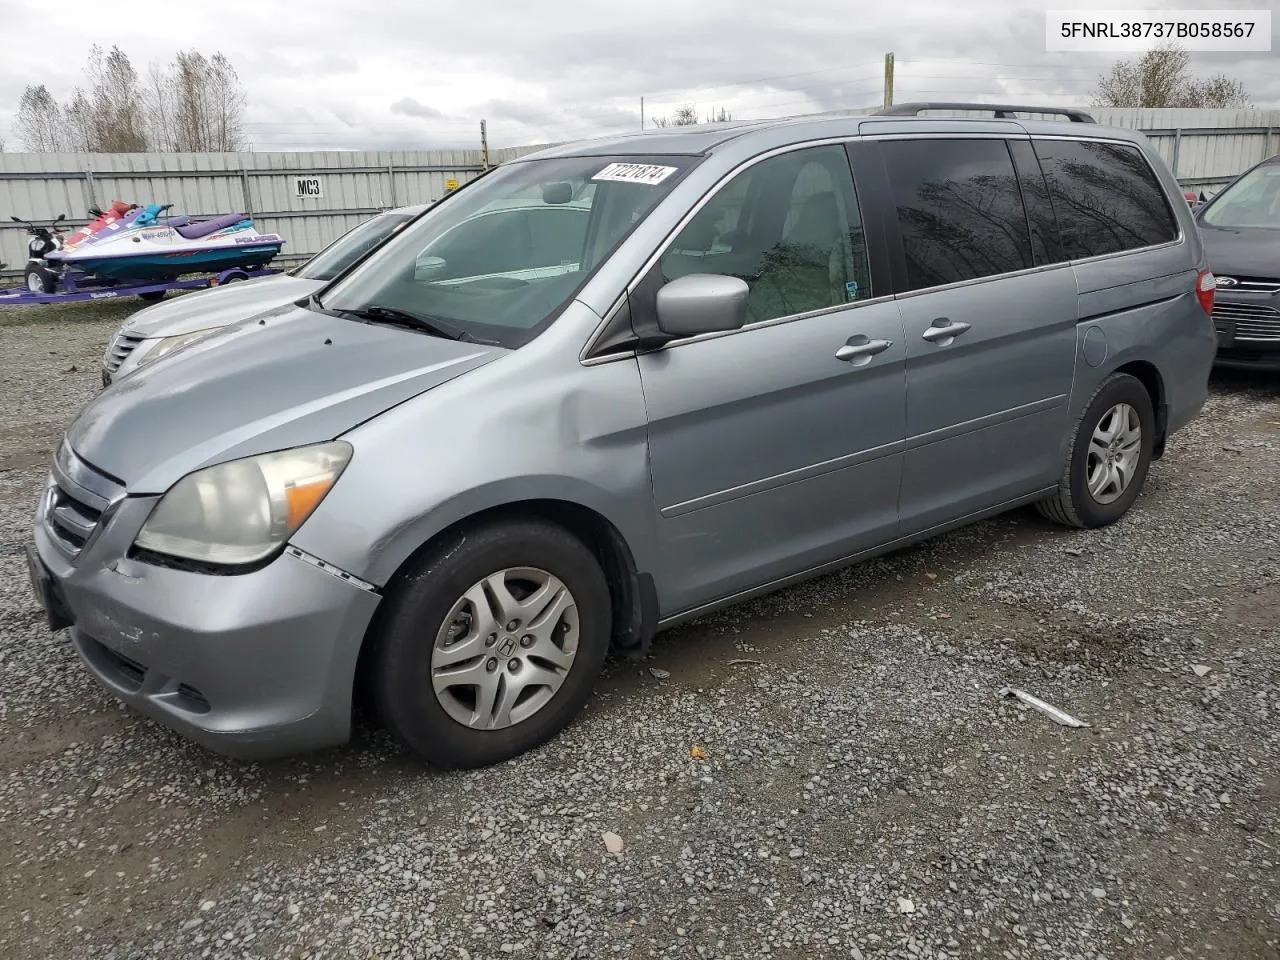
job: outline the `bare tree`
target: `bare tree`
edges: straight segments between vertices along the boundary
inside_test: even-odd
[[[27,86],[20,99],[16,120],[16,127],[19,139],[24,149],[30,152],[55,152],[67,148],[67,139],[61,108],[44,84]]]
[[[1189,52],[1174,44],[1166,44],[1152,48],[1137,59],[1115,63],[1109,74],[1100,77],[1094,99],[1094,106],[1127,108],[1198,107],[1218,107],[1249,106],[1248,99],[1242,83],[1220,74],[1206,80],[1198,80],[1191,75]]]
[[[158,150],[190,152],[215,151],[234,151],[243,148],[242,118],[246,99],[233,66],[225,55],[216,52],[210,59],[194,50],[179,53],[167,68],[151,66],[145,98],[149,135]]]
[[[1242,82],[1221,74],[1204,80],[1192,81],[1188,83],[1185,97],[1187,106],[1209,108],[1245,107],[1250,105],[1249,98]]]
[[[110,153],[145,152],[148,148],[141,95],[136,72],[126,54],[116,45],[108,54],[96,45],[91,48],[87,72],[90,82],[89,91],[77,88],[62,112],[70,147],[81,151]]]
[[[242,119],[247,100],[231,61],[220,52],[208,57],[196,50],[180,52],[168,66],[152,65],[142,82],[126,54],[117,46],[108,53],[96,45],[91,48],[87,70],[87,89],[77,88],[61,107],[45,85],[27,86],[20,101],[16,128],[26,149],[38,152],[69,150],[84,152],[206,151],[236,151],[244,147]]]
[[[698,125],[703,122],[699,117],[696,106],[691,103],[680,107],[669,117],[660,116],[653,119],[654,126],[659,127]],[[708,117],[706,122],[722,122],[732,119],[731,115],[726,112],[723,107],[717,112],[713,111]]]

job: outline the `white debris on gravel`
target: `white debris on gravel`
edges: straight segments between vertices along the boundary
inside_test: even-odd
[[[445,774],[421,769],[374,732],[344,750],[267,766],[226,762],[121,709],[86,678],[61,637],[48,637],[29,598],[21,552],[42,468],[0,469],[0,957],[22,960],[55,956],[102,960],[332,958],[640,957],[997,960],[1265,956],[1280,950],[1280,826],[1273,814],[1280,778],[1280,386],[1233,378],[1219,382],[1204,415],[1172,442],[1133,515],[1107,531],[1062,531],[1021,512],[688,625],[658,639],[659,684],[631,665],[614,664],[582,719],[545,748],[490,770]],[[12,328],[20,377],[0,388],[0,461],[33,440],[12,433],[35,395],[60,417],[93,391],[91,362],[112,322]],[[1090,719],[1090,729],[1060,728],[997,691],[1021,687]],[[50,449],[60,428],[48,421],[38,439]]]

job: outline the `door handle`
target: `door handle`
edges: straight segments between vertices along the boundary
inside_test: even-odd
[[[864,357],[868,358],[882,352],[892,346],[892,340],[868,340],[859,335],[852,338],[844,345],[837,350],[835,357],[843,361],[850,361]]]
[[[934,320],[932,325],[922,334],[922,338],[927,341],[936,343],[941,342],[948,342],[972,328],[970,324],[962,321],[953,321],[948,318],[942,317]]]

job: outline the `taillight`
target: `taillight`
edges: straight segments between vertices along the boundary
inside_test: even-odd
[[[1196,285],[1196,293],[1200,304],[1205,313],[1211,316],[1213,312],[1216,283],[1216,279],[1211,270],[1206,269],[1199,272]]]

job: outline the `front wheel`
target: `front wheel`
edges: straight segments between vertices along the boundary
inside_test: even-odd
[[[28,264],[25,269],[24,276],[26,287],[30,292],[38,294],[53,294],[56,287],[56,281],[47,271],[34,264]]]
[[[1155,443],[1155,419],[1151,398],[1142,382],[1129,374],[1113,374],[1098,387],[1077,424],[1066,463],[1055,494],[1037,505],[1041,513],[1057,523],[1078,528],[1095,528],[1113,524],[1124,516],[1140,494],[1148,473]]]
[[[374,693],[382,722],[400,742],[432,764],[447,768],[473,768],[495,764],[530,750],[557,735],[584,707],[607,655],[611,633],[611,604],[607,581],[593,554],[564,528],[537,519],[489,524],[466,532],[425,558],[389,600],[391,606],[381,632],[374,670]]]

